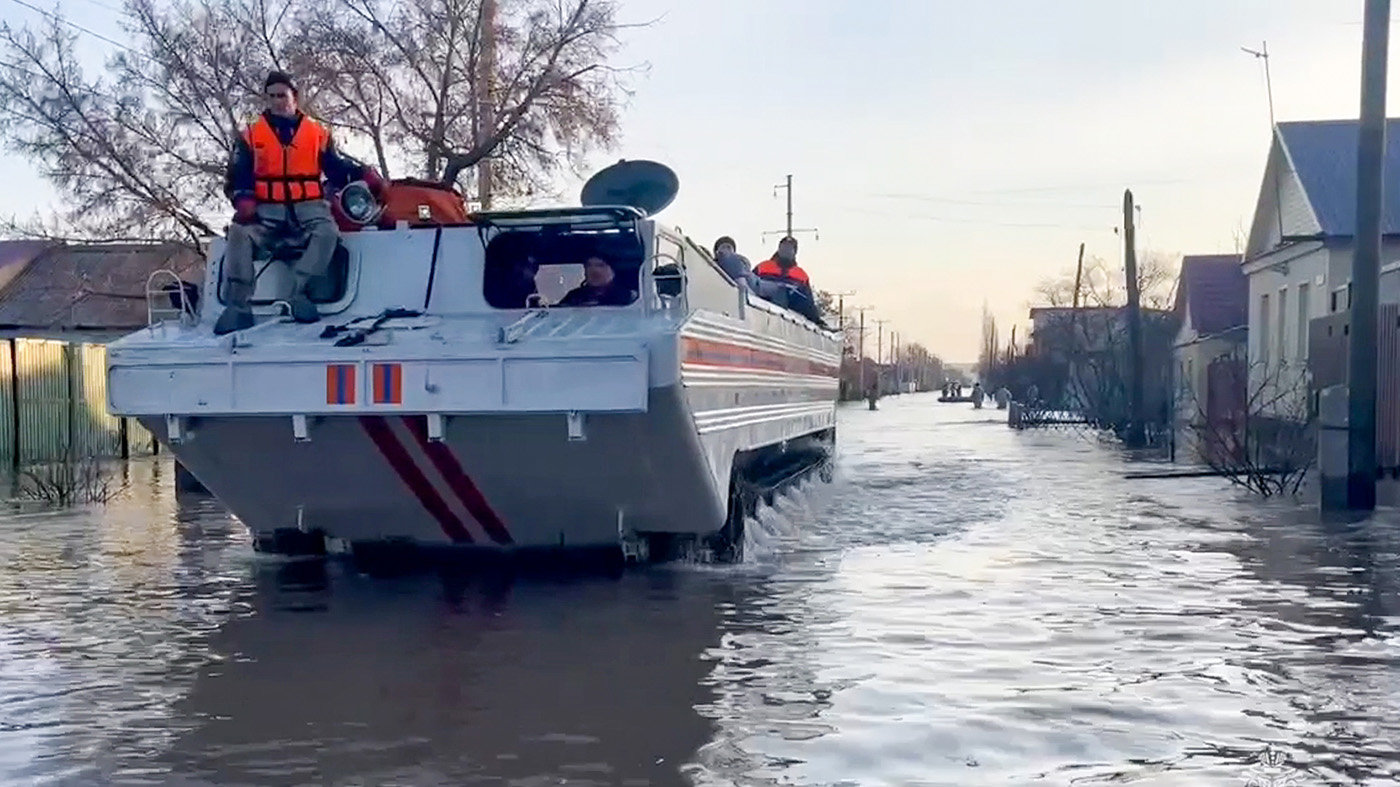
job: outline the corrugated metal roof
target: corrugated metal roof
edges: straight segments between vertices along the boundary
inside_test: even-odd
[[[1221,255],[1187,255],[1182,258],[1180,284],[1178,292],[1188,310],[1192,326],[1198,334],[1209,336],[1248,324],[1248,281],[1241,266],[1242,258],[1236,254]]]
[[[1324,235],[1348,237],[1354,235],[1359,124],[1357,120],[1279,122],[1278,132],[1309,201],[1316,215]],[[1384,234],[1400,233],[1400,119],[1388,119],[1385,164],[1385,209],[1382,226]]]
[[[0,327],[48,330],[134,329],[144,326],[147,320],[145,288],[149,275],[156,270],[170,269],[187,282],[202,282],[204,259],[193,250],[177,244],[57,244],[41,250],[0,294]]]

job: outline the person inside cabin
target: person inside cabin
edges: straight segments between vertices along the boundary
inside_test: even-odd
[[[323,179],[337,186],[362,179],[383,203],[387,184],[377,171],[338,151],[327,127],[304,114],[298,106],[298,91],[289,74],[275,70],[266,77],[264,88],[266,111],[251,121],[236,141],[226,171],[225,192],[236,212],[227,234],[225,308],[215,325],[216,335],[253,327],[254,319],[249,305],[256,283],[253,259],[257,250],[267,251],[275,245],[304,249],[291,265],[295,287],[288,298],[293,319],[302,323],[318,322],[321,315],[307,294],[307,284],[326,273],[336,249],[339,234],[323,185]]]
[[[713,255],[716,262],[735,283],[742,281],[752,287],[754,283],[751,264],[747,258],[737,253],[735,240],[728,236],[723,236],[714,242]]]
[[[533,305],[531,296],[538,295],[537,275],[540,267],[536,258],[531,255],[515,259],[508,267],[487,266],[488,276],[494,271],[498,271],[489,283],[490,302],[498,308],[528,308]]]
[[[556,306],[564,307],[593,306],[624,306],[633,302],[637,297],[637,292],[628,288],[619,281],[610,262],[597,254],[588,256],[584,264],[584,281],[565,295]]]
[[[777,285],[783,289],[775,291],[788,295],[786,305],[819,325],[824,324],[815,302],[808,275],[797,263],[797,240],[787,235],[779,243],[777,250],[771,258],[760,263],[752,272],[760,281]],[[775,292],[771,287],[765,287],[760,293],[771,300],[780,300],[767,294]]]

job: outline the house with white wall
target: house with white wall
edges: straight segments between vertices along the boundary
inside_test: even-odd
[[[1355,222],[1358,125],[1357,120],[1332,120],[1277,123],[1258,197],[1242,265],[1248,281],[1249,313],[1248,347],[1251,387],[1258,386],[1261,376],[1307,368],[1310,320],[1347,309]],[[1387,140],[1381,288],[1381,302],[1400,302],[1400,119],[1387,120]]]
[[[1173,348],[1174,405],[1177,458],[1199,462],[1212,449],[1211,440],[1230,420],[1238,417],[1238,411],[1245,401],[1243,366],[1248,333],[1248,282],[1241,268],[1241,254],[1220,255],[1185,255],[1182,260],[1174,306],[1178,328]]]

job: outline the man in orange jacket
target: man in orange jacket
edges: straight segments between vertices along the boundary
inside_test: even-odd
[[[298,91],[288,74],[276,70],[268,75],[264,87],[267,110],[251,122],[236,142],[227,170],[225,190],[235,209],[234,223],[229,227],[225,257],[225,309],[214,327],[217,335],[252,327],[254,320],[249,303],[255,286],[254,251],[271,243],[304,244],[304,251],[292,267],[294,286],[288,301],[295,321],[309,324],[320,319],[319,310],[306,294],[307,283],[326,272],[340,238],[322,180],[341,185],[360,178],[383,200],[386,184],[374,170],[338,152],[327,128],[298,110]]]
[[[784,304],[818,324],[824,325],[813,295],[808,274],[796,262],[797,242],[795,238],[786,235],[779,243],[777,251],[771,258],[762,262],[754,268],[753,274],[762,281],[776,282],[794,288],[800,296],[795,303],[790,299],[782,299],[789,302]]]

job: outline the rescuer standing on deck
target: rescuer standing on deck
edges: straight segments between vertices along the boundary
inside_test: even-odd
[[[264,88],[267,110],[251,123],[236,142],[227,170],[225,191],[235,209],[234,223],[229,227],[225,260],[226,279],[225,308],[214,328],[216,335],[252,327],[254,320],[249,304],[255,285],[254,250],[278,243],[306,247],[292,267],[294,288],[288,299],[294,320],[307,324],[320,320],[319,311],[306,294],[307,283],[326,272],[336,248],[339,234],[322,184],[323,178],[340,185],[361,178],[382,201],[386,184],[376,171],[338,152],[326,127],[299,111],[297,90],[288,74],[276,70],[268,75]]]

